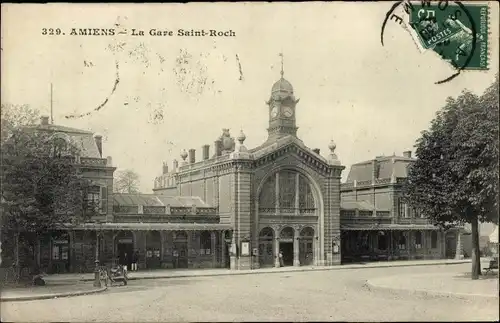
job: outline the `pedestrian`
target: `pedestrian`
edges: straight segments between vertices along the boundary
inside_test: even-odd
[[[279,263],[280,267],[284,267],[283,254],[281,249],[278,256],[279,258]]]
[[[139,252],[136,250],[133,255],[132,260],[132,266],[131,270],[133,271],[137,271],[138,269],[138,264]]]
[[[127,253],[126,251],[123,255],[122,265],[125,272],[129,269],[127,267],[128,263],[128,258],[129,258]]]

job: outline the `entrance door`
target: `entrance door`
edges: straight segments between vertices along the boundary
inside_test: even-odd
[[[261,268],[268,267],[274,267],[274,257],[275,259],[273,247],[274,236],[274,232],[272,228],[267,227],[261,230],[259,237],[259,263]]]
[[[293,242],[280,242],[280,251],[282,252],[283,256],[283,261],[285,266],[293,266]]]
[[[177,232],[174,236],[174,248],[173,252],[174,260],[174,268],[188,268],[188,247],[187,243],[188,237],[186,232]]]
[[[128,269],[132,268],[131,267],[133,250],[133,243],[132,239],[119,239],[117,245],[117,252],[119,259],[120,262],[126,264]]]
[[[306,227],[300,232],[299,255],[300,264],[305,266],[309,265],[313,265],[314,261],[314,252],[313,248],[314,244],[313,245],[314,239],[314,231],[311,227]]]
[[[449,234],[447,234],[446,237],[446,244],[445,257],[449,259],[451,259],[455,257],[456,251],[456,239],[455,235]]]
[[[300,264],[305,266],[312,265],[313,263],[313,240],[302,240],[300,243],[299,248],[300,260]]]

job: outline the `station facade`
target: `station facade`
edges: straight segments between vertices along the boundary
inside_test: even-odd
[[[267,103],[269,123],[267,140],[257,147],[248,149],[245,145],[245,135],[242,131],[235,139],[226,128],[214,142],[212,155],[208,144],[202,146],[201,160],[196,160],[196,149],[181,152],[181,161],[173,160],[171,167],[164,162],[162,174],[155,179],[153,192],[149,194],[113,194],[113,167],[111,157],[103,158],[101,137],[85,131],[48,124],[48,119],[42,120],[41,129],[54,132],[82,146],[82,154],[75,159],[75,166],[81,168],[83,174],[95,183],[95,188],[87,195],[90,200],[99,202],[101,214],[89,223],[68,225],[65,229],[47,233],[27,252],[45,272],[88,272],[94,270],[96,258],[104,266],[121,260],[130,264],[137,253],[139,269],[170,268],[212,268],[255,269],[265,267],[280,266],[279,255],[281,251],[284,266],[327,266],[356,261],[461,257],[462,249],[460,228],[443,232],[405,205],[401,197],[401,187],[406,177],[407,168],[413,160],[409,151],[402,156],[379,157],[352,166],[346,183],[340,184],[343,167],[335,153],[336,145],[332,140],[326,157],[317,149],[309,149],[297,135],[296,110],[299,106],[293,87],[282,75],[272,87]]]

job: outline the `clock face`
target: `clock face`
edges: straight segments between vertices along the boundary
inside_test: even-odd
[[[285,117],[291,117],[293,114],[293,109],[289,107],[285,107],[283,113]]]
[[[271,111],[271,117],[275,118],[278,114],[278,108],[275,106],[274,106]]]

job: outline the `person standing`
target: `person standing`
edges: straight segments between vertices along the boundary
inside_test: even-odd
[[[283,254],[281,250],[280,251],[278,256],[279,258],[279,263],[280,267],[284,267],[284,265]]]
[[[131,267],[132,266],[131,270],[133,271],[137,271],[138,270],[138,266],[139,252],[136,250],[133,254],[132,259],[132,263]]]
[[[122,267],[123,266],[125,273],[128,269],[127,267],[128,263],[128,258],[129,260],[128,254],[126,251],[123,255],[121,263]]]

